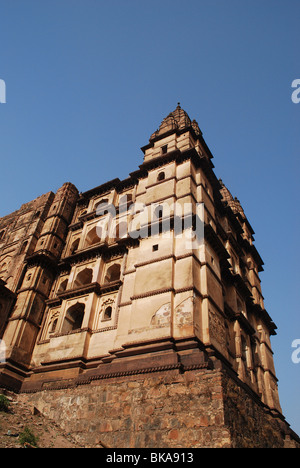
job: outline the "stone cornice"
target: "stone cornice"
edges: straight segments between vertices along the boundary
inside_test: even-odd
[[[59,301],[81,296],[87,294],[94,293],[100,296],[101,295],[110,292],[118,290],[122,283],[120,280],[118,280],[110,283],[106,283],[101,286],[96,282],[92,283],[76,288],[57,293],[57,299],[52,299],[46,303],[51,305],[57,301]]]
[[[139,240],[128,237],[126,238],[117,240],[114,244],[109,245],[105,242],[102,242],[94,246],[79,251],[74,254],[67,257],[62,258],[59,264],[59,268],[62,269],[66,267],[67,265],[72,266],[85,261],[90,260],[97,258],[104,257],[107,259],[120,255],[124,255],[127,251],[128,248],[134,245],[139,245]]]

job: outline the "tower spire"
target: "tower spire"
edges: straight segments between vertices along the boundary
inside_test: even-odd
[[[154,140],[156,137],[160,137],[164,134],[172,130],[178,130],[180,131],[192,127],[197,135],[201,135],[202,133],[196,121],[195,120],[191,121],[190,117],[184,109],[183,110],[179,101],[175,110],[170,113],[164,118],[159,127],[150,137],[150,141]]]

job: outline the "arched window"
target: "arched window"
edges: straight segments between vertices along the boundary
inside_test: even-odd
[[[104,320],[110,320],[112,316],[112,308],[113,307],[110,306],[106,307],[106,308],[104,312]]]
[[[107,214],[108,210],[109,209],[107,209],[109,205],[108,200],[107,198],[106,198],[96,203],[94,210],[95,210],[97,215],[100,216]]]
[[[161,172],[158,174],[157,181],[159,181],[165,180],[165,172]]]
[[[87,269],[87,268],[78,273],[78,274],[74,283],[74,288],[78,288],[85,285],[92,283],[93,274],[93,270],[91,269]]]
[[[101,241],[101,237],[102,231],[101,227],[94,226],[90,231],[89,231],[86,237],[86,239],[85,246],[88,247],[97,244]]]
[[[105,278],[105,282],[108,283],[112,282],[117,281],[120,279],[120,273],[121,267],[119,264],[115,264],[111,266],[107,270]]]
[[[72,244],[70,249],[70,253],[71,255],[75,254],[77,250],[79,245],[80,240],[79,238],[75,240]]]
[[[77,303],[69,308],[66,313],[66,314],[62,330],[63,333],[66,333],[80,329],[82,326],[83,319],[84,317],[85,305],[80,303]]]
[[[68,279],[66,279],[62,281],[59,287],[58,292],[58,293],[63,292],[66,290],[68,282]]]
[[[2,230],[0,233],[0,241],[4,238],[5,232],[5,230]]]

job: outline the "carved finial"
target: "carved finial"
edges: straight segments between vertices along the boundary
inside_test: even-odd
[[[177,103],[177,108],[180,108],[180,102]]]

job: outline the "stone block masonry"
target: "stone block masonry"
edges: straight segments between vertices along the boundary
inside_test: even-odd
[[[83,445],[93,445],[100,442],[110,448],[196,448],[283,447],[285,443],[282,434],[288,432],[286,424],[272,415],[260,404],[252,399],[242,387],[220,370],[205,370],[189,371],[183,374],[176,371],[160,372],[143,375],[92,381],[89,385],[82,385],[72,388],[57,390],[46,390],[35,393],[18,395],[21,400],[36,407],[42,414],[56,421],[65,432],[70,432],[77,442]],[[290,440],[287,435],[286,444]]]

